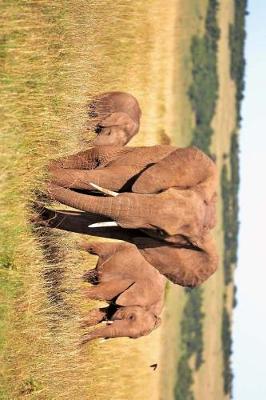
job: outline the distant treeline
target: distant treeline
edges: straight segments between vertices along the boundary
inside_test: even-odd
[[[192,39],[191,48],[192,70],[192,77],[193,79],[188,92],[189,96],[195,116],[195,126],[193,134],[192,144],[198,147],[208,154],[210,153],[211,138],[213,134],[213,130],[211,124],[215,112],[219,86],[217,67],[217,56],[218,42],[220,34],[220,30],[217,21],[218,0],[209,0],[209,4],[205,24],[205,33],[203,37],[195,36]]]
[[[233,374],[231,362],[232,348],[232,340],[231,323],[230,316],[225,306],[224,306],[223,310],[222,323],[222,334],[221,341],[222,339],[223,357],[223,368],[224,388],[224,392],[227,396],[229,394],[231,399],[232,393]]]
[[[218,42],[220,34],[220,30],[217,22],[218,0],[209,0],[205,23],[205,32],[204,37],[194,36],[191,43],[192,81],[188,92],[192,108],[195,114],[195,127],[193,133],[192,144],[202,149],[205,153],[210,154],[211,139],[213,132],[211,125],[215,112],[219,86],[217,67],[217,60]],[[195,400],[192,389],[193,381],[193,372],[199,369],[203,362],[203,323],[204,315],[202,311],[203,293],[203,289],[198,288],[187,291],[187,301],[185,305],[181,326],[181,356],[178,364],[177,375],[177,381],[175,387],[175,400]]]
[[[244,78],[245,72],[245,64],[244,50],[246,34],[245,27],[245,18],[248,13],[247,8],[247,0],[234,0],[234,7],[235,10],[234,15],[234,22],[230,24],[229,43],[230,48],[231,52],[231,65],[230,69],[232,78],[235,82],[236,86],[236,96],[237,118],[237,123],[239,127],[241,120],[241,102],[244,96],[245,82]]]
[[[202,312],[203,291],[200,287],[192,290],[187,289],[187,301],[184,308],[183,317],[181,324],[181,356],[178,364],[177,379],[175,387],[175,400],[194,400],[194,396],[191,387],[193,383],[193,371],[199,369],[203,362],[203,319],[204,315]]]
[[[238,217],[239,209],[238,199],[239,183],[239,137],[236,132],[232,134],[229,158],[230,174],[226,164],[224,164],[221,175],[221,180],[223,203],[224,250],[224,274],[225,286],[233,282],[234,269],[237,263],[238,234],[239,228],[239,221]],[[236,125],[236,131],[241,123],[241,103],[244,97],[245,81],[245,65],[244,50],[246,34],[245,27],[245,16],[248,14],[247,9],[247,0],[234,0],[234,22],[230,25],[229,40],[229,44],[231,52],[231,63],[230,68],[231,76],[236,85],[236,110],[237,114]],[[232,347],[232,343],[231,322],[229,314],[224,304],[222,323],[222,329],[223,367],[224,393],[232,398],[232,391],[233,375],[231,363]],[[233,299],[233,307],[237,305],[236,296],[236,286],[234,286]]]
[[[225,285],[233,284],[233,276],[237,261],[238,236],[239,226],[238,214],[239,208],[238,200],[239,182],[239,137],[237,133],[233,133],[231,137],[230,155],[229,153],[230,174],[229,174],[227,165],[224,163],[221,174],[221,180],[223,203],[223,220],[224,242],[224,257],[223,261],[224,265],[224,279]],[[223,366],[224,393],[232,396],[232,389],[233,375],[231,363],[232,348],[231,325],[230,317],[225,305],[224,303],[222,323],[222,332]],[[233,297],[233,302],[232,306],[235,307],[237,302],[236,299],[236,286],[234,286]],[[224,302],[226,304],[226,296]]]
[[[223,204],[223,220],[224,242],[224,277],[225,285],[230,284],[233,280],[233,274],[237,261],[238,238],[239,224],[238,215],[239,211],[238,196],[240,178],[239,177],[239,134],[233,133],[231,137],[230,155],[229,153],[230,161],[230,174],[229,174],[227,165],[224,163],[221,174],[221,181]]]

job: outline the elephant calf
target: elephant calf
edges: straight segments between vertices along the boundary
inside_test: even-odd
[[[82,248],[92,254],[97,254],[99,258],[95,269],[90,270],[84,274],[83,279],[93,285],[86,292],[86,296],[90,299],[107,300],[111,306],[91,311],[83,323],[83,326],[91,326],[104,321],[108,321],[106,325],[94,330],[83,336],[82,344],[94,339],[102,337],[106,338],[123,337],[137,338],[141,336],[147,335],[153,330],[158,327],[161,321],[159,317],[162,310],[164,294],[165,278],[142,257],[136,246],[128,243],[91,243],[87,244],[83,244]]]
[[[135,97],[128,93],[116,91],[118,92],[110,92],[102,94],[96,97],[88,106],[89,109],[88,114],[90,118],[90,122],[88,126],[88,130],[92,130],[98,135],[92,144],[97,145],[125,145],[138,132],[140,123],[141,111],[138,102]]]

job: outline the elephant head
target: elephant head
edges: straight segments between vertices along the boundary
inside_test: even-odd
[[[81,344],[84,344],[91,340],[99,338],[108,338],[123,337],[138,338],[149,334],[160,325],[161,319],[150,311],[148,311],[138,306],[120,307],[113,315],[110,321],[107,322],[106,326],[98,328],[83,336]]]
[[[114,196],[104,197],[95,196],[79,193],[50,183],[49,188],[49,193],[54,199],[77,209],[115,221],[107,224],[107,226],[116,225],[125,229],[141,229],[149,236],[175,244],[189,244],[195,242],[204,235],[206,230],[210,229],[209,207],[194,190],[177,190],[173,188],[168,189],[160,193],[152,194],[128,193],[115,194],[110,191],[106,191]],[[104,223],[96,224],[93,227],[104,226]],[[188,241],[186,238],[192,238]],[[96,184],[95,187],[99,188]]]
[[[148,310],[146,310],[142,307],[138,306],[125,306],[127,307],[122,307],[117,310],[111,319],[111,320],[116,321],[122,320],[126,321],[130,321],[132,326],[131,330],[132,329],[130,337],[134,337],[135,338],[146,335],[155,329],[160,325],[161,321],[160,317],[159,317]]]
[[[97,135],[96,139],[92,143],[97,146],[102,145],[125,145],[138,132],[140,120],[141,112],[139,105],[135,97],[130,94],[122,92],[110,92],[99,95],[88,106],[89,110],[88,113],[90,117],[90,122],[87,129],[94,131]]]
[[[85,233],[108,237],[111,228],[120,228],[115,232],[122,239],[134,242],[136,238],[141,238],[139,246],[148,261],[174,282],[187,286],[194,286],[200,284],[216,269],[217,259],[214,246],[210,244],[208,233],[215,223],[215,206],[217,182],[217,173],[215,165],[206,155],[196,148],[177,149],[170,146],[156,146],[149,148],[120,148],[104,146],[104,148],[95,148],[67,159],[61,170],[57,169],[61,173],[61,178],[54,173],[52,183],[48,189],[52,198],[67,205],[86,212],[86,216],[93,216],[94,222],[98,217],[100,222],[84,223],[78,227]],[[98,190],[108,196],[95,196],[91,190]],[[86,189],[86,195],[67,188]],[[96,153],[100,166],[90,168],[87,164],[94,166],[96,161]],[[98,185],[111,183],[107,190]],[[159,258],[163,261],[159,266],[156,260]],[[114,186],[118,193],[113,192]],[[67,229],[71,229],[72,222]],[[80,166],[85,165],[85,170]],[[192,274],[187,274],[188,269]]]
[[[104,146],[100,148],[89,150],[73,156],[65,161],[66,169],[57,167],[52,170],[52,183],[50,187],[50,193],[53,198],[65,204],[89,213],[105,217],[116,222],[120,227],[128,229],[140,229],[145,230],[147,234],[176,244],[183,243],[185,237],[196,239],[202,237],[206,230],[213,228],[215,221],[215,194],[217,182],[217,175],[214,163],[203,153],[196,148],[174,149],[169,146],[157,146],[150,148],[129,148],[125,150],[115,146]],[[90,196],[90,191],[96,189],[109,195],[109,197]],[[85,160],[89,159],[92,166],[95,162],[94,157],[101,163],[94,169],[89,169]],[[119,190],[118,194],[96,185],[109,184],[110,189],[115,186]],[[66,188],[88,189],[89,194],[80,194]],[[85,169],[80,169],[84,158]],[[77,166],[75,170],[72,166]]]

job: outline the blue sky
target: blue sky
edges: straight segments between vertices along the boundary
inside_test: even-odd
[[[238,305],[234,313],[233,337],[234,341],[233,367],[235,376],[234,383],[234,400],[266,400],[266,394],[266,256],[266,214],[265,210],[266,206],[266,130],[265,126],[266,112],[266,0],[250,0],[248,8],[250,14],[247,18],[246,60],[247,60],[245,97],[242,107],[243,120],[240,135],[241,159],[240,215],[239,260],[236,275],[236,282],[238,289]]]

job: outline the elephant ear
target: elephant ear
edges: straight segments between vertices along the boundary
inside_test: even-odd
[[[156,316],[156,320],[154,328],[155,329],[160,326],[162,321],[161,318]]]
[[[116,304],[122,306],[139,306],[143,307],[148,306],[152,304],[156,301],[157,294],[155,292],[152,287],[152,282],[144,280],[139,280],[141,281],[136,282],[121,294],[120,294],[116,300]]]
[[[190,147],[188,148],[180,148],[175,150],[167,156],[155,164],[151,166],[142,173],[133,185],[133,191],[136,193],[157,193],[172,187],[184,189],[198,185],[215,176],[216,176],[216,169],[215,165],[211,159],[198,149],[194,147]],[[213,193],[214,188],[211,188],[211,192]]]
[[[157,270],[171,281],[176,284],[187,287],[196,287],[200,285],[210,277],[216,270],[218,266],[218,254],[215,240],[210,236],[206,236],[197,246],[190,248],[181,247],[181,248],[168,244],[164,244],[149,238],[141,239],[135,238],[135,243],[139,249],[144,258],[157,269]]]
[[[127,134],[131,136],[135,134],[136,133],[138,129],[138,125],[127,113],[121,112],[115,112],[104,118],[99,124],[105,128],[116,126],[123,128]]]

